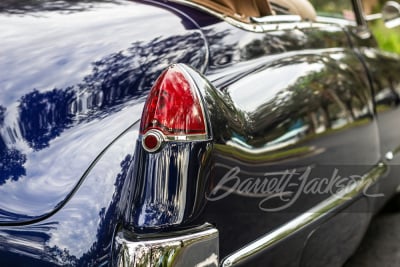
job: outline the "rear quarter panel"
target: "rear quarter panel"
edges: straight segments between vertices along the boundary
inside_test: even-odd
[[[203,71],[207,62],[207,52],[205,39],[193,21],[179,11],[160,5],[126,1],[58,2],[42,1],[28,5],[20,1],[7,1],[0,10],[0,31],[2,47],[0,58],[0,161],[0,266],[97,266],[111,264],[110,249],[115,229],[125,222],[125,213],[132,207],[128,204],[130,183],[126,178],[129,167],[134,157],[135,145],[138,134],[138,124],[146,96],[153,82],[164,68],[173,63],[181,62]]]

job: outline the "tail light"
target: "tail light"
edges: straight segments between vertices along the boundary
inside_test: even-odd
[[[193,80],[185,71],[182,66],[177,65],[173,65],[163,72],[157,80],[151,90],[143,111],[141,122],[140,131],[142,138],[142,145],[147,151],[154,152],[158,150],[161,146],[162,142],[167,141],[201,140],[206,138],[207,134],[207,126],[201,98]]]

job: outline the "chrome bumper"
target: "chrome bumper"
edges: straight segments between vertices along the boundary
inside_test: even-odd
[[[114,247],[115,257],[113,261],[114,266],[123,267],[187,267],[191,266],[196,267],[218,267],[219,263],[219,241],[218,230],[208,224],[201,227],[179,232],[157,234],[150,237],[144,238],[126,230],[118,232],[115,239]]]

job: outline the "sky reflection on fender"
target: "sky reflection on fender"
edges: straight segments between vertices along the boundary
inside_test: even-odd
[[[93,8],[80,12],[64,13],[39,11],[23,17],[16,15],[0,16],[0,30],[14,24],[12,30],[1,31],[7,38],[2,48],[7,57],[0,58],[0,66],[4,66],[0,86],[3,93],[0,99],[0,158],[7,158],[0,167],[0,216],[7,218],[4,211],[14,213],[12,220],[46,213],[61,201],[96,157],[114,138],[140,118],[146,94],[159,74],[171,63],[182,62],[199,69],[204,67],[206,53],[203,39],[197,30],[187,30],[181,19],[162,9],[131,3],[124,5],[118,2],[118,6],[110,3],[94,4]],[[143,27],[139,27],[138,22],[147,21],[150,14],[155,15],[164,23],[158,24],[150,33]],[[172,25],[176,25],[174,35],[170,36],[164,35]],[[118,16],[111,16],[116,12]]]

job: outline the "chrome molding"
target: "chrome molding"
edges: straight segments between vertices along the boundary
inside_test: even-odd
[[[139,139],[144,149],[149,152],[154,152],[158,151],[164,142],[186,142],[201,141],[205,141],[209,140],[209,138],[207,134],[199,134],[175,135],[177,136],[163,134],[162,132],[156,129],[151,129],[144,134],[139,136]],[[150,135],[156,137],[159,142],[157,147],[153,148],[154,149],[147,148],[147,147],[144,142],[145,138]]]
[[[187,230],[183,232],[165,233],[161,237],[156,235],[149,238],[135,236],[132,232],[125,230],[118,232],[115,239],[114,246],[116,258],[113,260],[114,266],[123,267],[185,267],[189,266],[198,267],[218,267],[219,245],[219,241],[218,230],[209,224],[207,224],[198,228]]]
[[[194,141],[203,141],[208,140],[208,135],[206,134],[201,134],[199,135],[191,135],[173,136],[165,136],[165,141],[176,142]]]
[[[355,198],[361,194],[372,184],[387,171],[387,166],[383,163],[378,163],[370,172],[363,176],[360,180],[322,202],[306,212],[272,232],[265,235],[259,239],[247,245],[225,258],[221,263],[221,267],[229,267],[241,263],[260,252],[268,248],[288,236],[320,219],[330,212],[334,210],[349,201]]]
[[[365,20],[368,21],[373,21],[378,20],[383,18],[381,17],[383,17],[381,13],[377,13],[375,14],[365,15]]]

